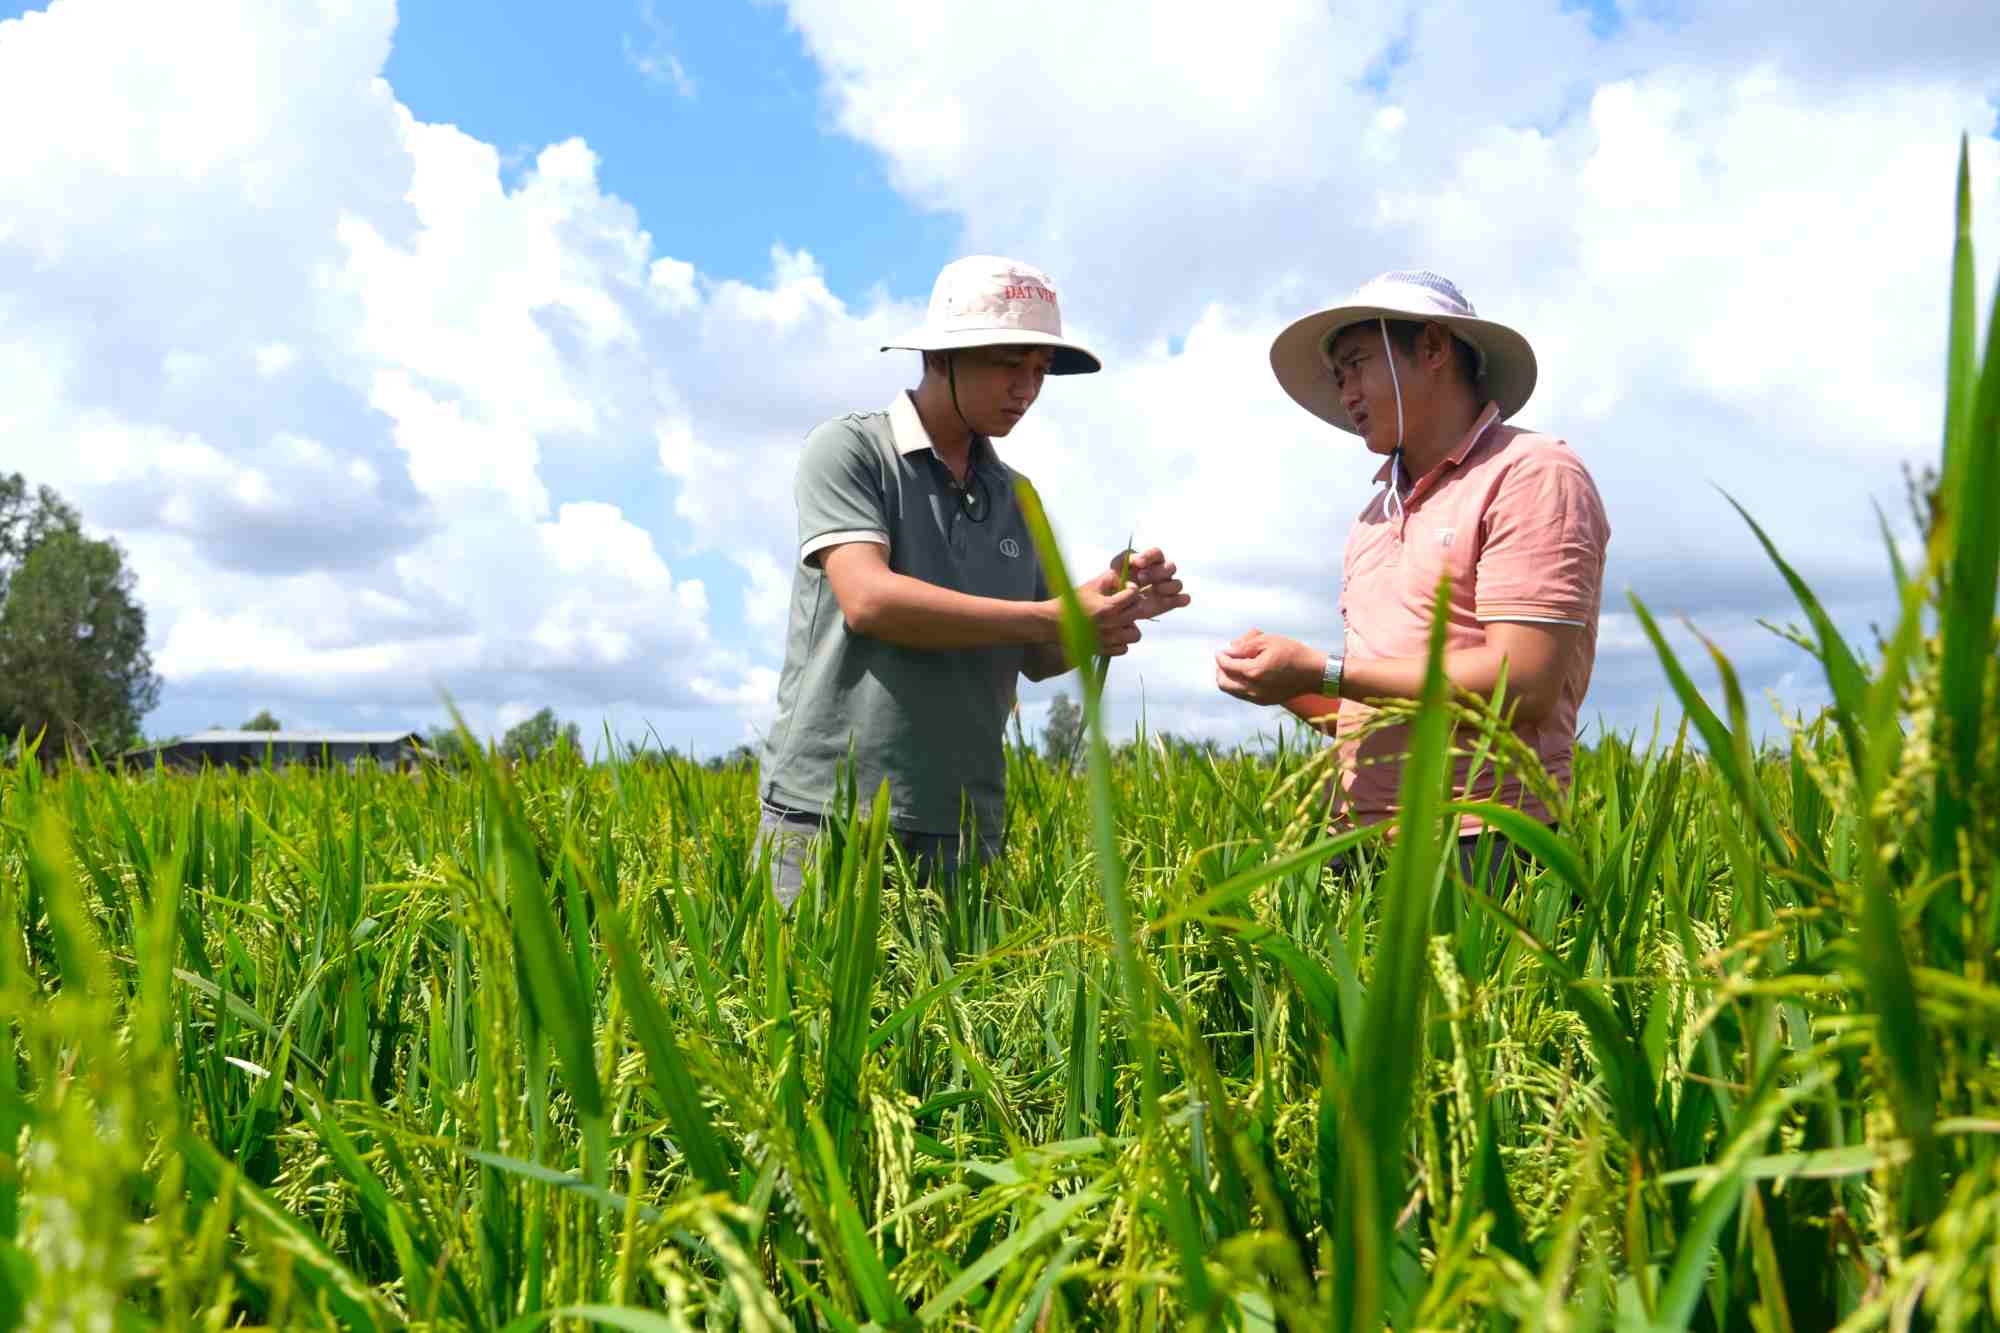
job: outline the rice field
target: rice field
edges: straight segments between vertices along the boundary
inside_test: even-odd
[[[587,764],[572,756],[420,772],[147,774],[0,767],[0,1312],[0,1326],[61,1329],[1058,1328],[1994,1328],[2000,1314],[2000,680],[1993,613],[2000,556],[2000,353],[1978,360],[1963,173],[1938,517],[1921,565],[1884,558],[1905,613],[1865,654],[1843,643],[1807,587],[1771,552],[1835,703],[1763,746],[1725,658],[1718,701],[1705,700],[1641,603],[1675,724],[1650,737],[1605,736],[1580,753],[1559,836],[1483,809],[1537,858],[1512,887],[1465,882],[1449,846],[1448,754],[1530,766],[1491,711],[1451,698],[1436,664],[1417,704],[1397,836],[1329,835],[1316,813],[1331,756],[1313,740],[1266,755],[1212,756],[1136,735],[1110,747],[1087,689],[1087,758],[1073,772],[1013,750],[1009,857],[947,896],[913,886],[868,792],[852,792],[795,913],[778,914],[755,845],[754,774],[672,762]]]

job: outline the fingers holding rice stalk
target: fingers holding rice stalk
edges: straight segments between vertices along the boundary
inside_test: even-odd
[[[1129,540],[1125,548],[1111,558],[1107,569],[1077,590],[1100,635],[1100,644],[1094,660],[1081,664],[1100,690],[1108,674],[1110,658],[1122,655],[1143,636],[1136,622],[1156,618],[1192,602],[1177,574],[1177,566],[1157,547],[1139,551]]]
[[[1115,590],[1122,591],[1131,586],[1132,536],[1128,535],[1126,547],[1113,559],[1112,566],[1116,574]],[[1100,652],[1096,662],[1095,686],[1100,694],[1107,681],[1112,654],[1108,652]]]

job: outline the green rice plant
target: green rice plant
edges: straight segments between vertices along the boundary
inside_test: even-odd
[[[1080,607],[1065,616],[1066,649],[1083,671],[1088,750],[1080,776],[1010,746],[1007,855],[953,894],[918,882],[894,847],[880,793],[844,792],[798,906],[780,914],[756,838],[754,776],[680,760],[506,763],[484,750],[462,768],[121,773],[79,765],[44,773],[31,737],[0,783],[0,1327],[156,1328],[1160,1328],[1989,1328],[2000,1322],[2000,1151],[2000,660],[1994,652],[2000,351],[1975,328],[1965,166],[1960,166],[1941,492],[1921,563],[1890,556],[1899,618],[1864,652],[1740,506],[1804,620],[1789,636],[1824,670],[1830,706],[1760,743],[1733,666],[1712,648],[1709,695],[1641,603],[1674,710],[1648,736],[1594,735],[1558,792],[1494,707],[1449,695],[1434,652],[1424,696],[1384,719],[1410,729],[1401,811],[1392,828],[1326,828],[1322,792],[1334,759],[1317,736],[1287,735],[1265,753],[1208,753],[1136,730],[1114,746]],[[1446,838],[1469,815],[1533,856],[1510,886],[1462,874]],[[1456,768],[1527,783],[1561,816],[1555,831],[1444,786]],[[1044,514],[1023,497],[1052,584],[1068,587]]]
[[[1450,724],[1443,661],[1448,587],[1437,593],[1423,689],[1400,792],[1401,812],[1384,884],[1389,899],[1377,944],[1375,975],[1350,1065],[1327,1059],[1339,1133],[1322,1140],[1323,1154],[1338,1146],[1340,1192],[1333,1218],[1336,1251],[1346,1250],[1353,1261],[1335,1270],[1347,1280],[1336,1283],[1333,1310],[1336,1326],[1360,1330],[1376,1328],[1387,1309],[1406,1318],[1415,1301],[1396,1290],[1395,1254],[1398,1219],[1404,1207],[1406,1170],[1400,1150],[1419,1075],[1423,1044],[1411,1038],[1422,1034],[1427,996],[1425,950],[1439,874]]]

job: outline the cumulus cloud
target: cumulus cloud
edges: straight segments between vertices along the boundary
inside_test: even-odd
[[[1812,675],[1755,620],[1789,615],[1758,551],[1710,483],[1746,502],[1858,634],[1884,605],[1872,499],[1897,500],[1897,464],[1935,452],[1951,155],[1960,129],[1991,135],[1997,84],[1975,41],[1983,7],[1844,8],[1803,26],[1733,6],[1621,7],[1614,23],[1559,1],[1390,0],[1359,8],[1280,0],[1246,23],[1222,14],[1029,2],[996,23],[956,23],[944,8],[791,0],[789,15],[822,70],[832,122],[878,152],[911,205],[963,219],[963,248],[1017,253],[1053,271],[1073,328],[1110,356],[1105,375],[1055,383],[1003,451],[1041,484],[1075,563],[1095,565],[1133,535],[1178,557],[1198,598],[1112,673],[1119,707],[1177,731],[1237,738],[1272,721],[1213,693],[1208,654],[1249,623],[1325,643],[1337,630],[1339,549],[1374,467],[1275,389],[1266,350],[1282,323],[1388,267],[1435,265],[1536,342],[1544,378],[1522,421],[1569,437],[1600,481],[1615,527],[1594,709],[1635,726],[1661,688],[1623,593],[1693,616],[1739,657],[1752,684],[1809,703]],[[390,0],[221,5],[198,39],[159,5],[61,0],[0,29],[0,117],[47,127],[0,154],[0,464],[59,486],[133,552],[171,699],[226,717],[225,699],[271,699],[285,716],[429,721],[442,685],[492,727],[551,703],[573,716],[715,745],[753,736],[770,714],[794,548],[790,470],[805,433],[834,412],[879,407],[914,376],[914,358],[875,349],[921,313],[922,291],[845,303],[808,250],[778,245],[757,281],[718,279],[655,247],[633,208],[600,188],[596,153],[580,140],[547,146],[517,176],[492,144],[410,115],[381,76],[395,28]],[[2000,247],[2000,149],[1974,139],[1984,290]],[[673,84],[672,48],[632,46]]]
[[[1029,5],[976,30],[889,6],[791,0],[793,19],[827,71],[827,91],[842,127],[880,150],[912,197],[965,216],[967,245],[1016,252],[1053,268],[1071,318],[1114,357],[1097,382],[1057,386],[1010,443],[1070,537],[1089,549],[1122,542],[1129,526],[1182,559],[1198,604],[1154,632],[1148,698],[1202,716],[1207,646],[1252,622],[1326,643],[1335,633],[1339,548],[1375,463],[1292,407],[1271,382],[1265,350],[1278,327],[1385,269],[1422,264],[1455,276],[1486,314],[1513,322],[1535,341],[1544,373],[1521,423],[1568,437],[1598,478],[1615,526],[1604,609],[1626,618],[1628,589],[1666,616],[1686,611],[1775,686],[1798,656],[1755,622],[1794,617],[1766,560],[1716,488],[1747,505],[1858,636],[1885,611],[1886,563],[1873,504],[1901,519],[1900,463],[1934,456],[1938,434],[1951,172],[1960,131],[1972,131],[1983,289],[1990,290],[2000,234],[1994,74],[1964,39],[1992,22],[1972,5],[1922,15],[1850,5],[1822,28],[1723,6],[1621,7],[1616,23],[1560,3],[1278,6],[1255,22],[1136,23],[1125,6]],[[1630,722],[1662,691],[1649,646],[1607,632],[1592,706]],[[1024,115],[1015,81],[970,72],[1031,71],[1036,104]],[[1881,50],[1857,34],[1894,30]]]
[[[174,693],[269,698],[289,715],[370,712],[405,721],[436,718],[441,688],[496,725],[524,698],[584,713],[618,702],[635,714],[712,713],[719,702],[749,714],[770,681],[759,656],[715,639],[704,581],[675,575],[657,541],[625,508],[662,485],[651,438],[682,409],[671,352],[710,304],[687,267],[656,254],[630,207],[598,190],[595,157],[580,141],[547,147],[510,187],[493,146],[410,116],[379,77],[394,20],[390,4],[344,4],[282,17],[247,2],[216,18],[222,42],[194,42],[150,6],[69,0],[0,27],[0,116],[65,127],[60,135],[26,136],[0,167],[2,465],[56,485],[129,548],[151,611],[158,666]]]

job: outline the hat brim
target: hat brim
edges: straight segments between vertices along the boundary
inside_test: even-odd
[[[1281,332],[1271,345],[1270,362],[1281,387],[1306,410],[1349,433],[1356,433],[1334,384],[1325,346],[1332,334],[1351,325],[1378,319],[1440,323],[1473,345],[1483,355],[1485,372],[1481,382],[1485,397],[1497,404],[1501,419],[1510,418],[1526,404],[1533,392],[1539,372],[1534,353],[1526,338],[1507,326],[1489,320],[1367,305],[1350,305],[1324,310],[1300,319]]]
[[[1035,331],[1014,329],[989,329],[946,331],[920,329],[899,340],[883,344],[880,350],[944,351],[996,346],[1026,346],[1049,347],[1054,351],[1049,373],[1059,375],[1099,372],[1103,363],[1094,353],[1077,343],[1056,336]]]

